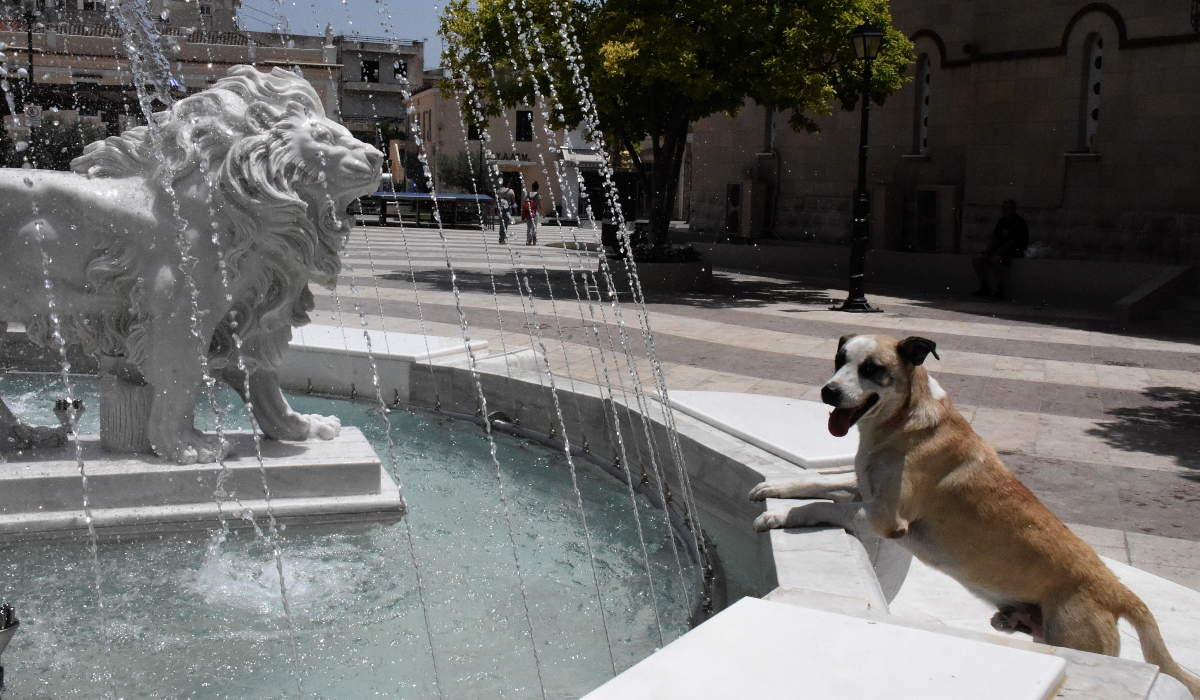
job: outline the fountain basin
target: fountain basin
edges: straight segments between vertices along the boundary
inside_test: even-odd
[[[272,553],[250,527],[240,527],[218,545],[211,532],[167,532],[103,538],[98,549],[113,647],[113,672],[123,697],[279,697],[294,685],[289,640]],[[391,411],[397,467],[411,511],[413,537],[445,698],[535,697],[538,681],[522,599],[488,445],[479,426],[422,412]],[[438,697],[420,598],[404,522],[315,523],[309,518],[287,523],[280,539],[305,693],[320,698],[354,698],[374,696]],[[497,434],[496,443],[541,669],[550,697],[580,697],[613,674],[568,467],[562,453],[527,440]],[[0,542],[0,592],[22,605],[22,634],[5,655],[10,691],[16,698],[102,695],[105,664],[86,540]],[[576,464],[594,549],[609,633],[618,670],[629,667],[661,645],[654,614],[655,602],[667,642],[686,631],[696,596],[697,569],[681,550],[678,564],[667,519],[643,497],[638,497],[654,583],[652,599],[627,487],[581,459]],[[300,395],[289,398],[298,411],[338,415],[349,433],[358,428],[391,473],[390,448],[376,406]],[[44,406],[43,391],[16,404],[26,408]],[[254,509],[259,526],[268,529],[264,510]],[[228,391],[220,397],[230,406],[238,400]]]
[[[252,434],[243,430],[226,435],[234,450],[224,463],[183,465],[144,455],[116,454],[102,450],[98,435],[81,435],[82,458],[89,481],[89,495],[94,527],[102,535],[137,531],[211,527],[224,517],[235,518],[245,509],[266,513],[263,478],[271,492],[273,513],[280,518],[399,519],[403,512],[399,491],[387,474],[372,447],[359,429],[347,426],[333,441],[311,440],[300,444],[263,440],[261,472]],[[78,534],[86,531],[79,468],[73,444],[59,449],[30,451],[0,466],[0,536],[13,539]],[[219,508],[213,496],[224,470],[226,501]]]

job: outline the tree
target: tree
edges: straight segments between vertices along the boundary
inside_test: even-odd
[[[468,80],[482,98],[484,117],[497,117],[504,107],[535,103],[536,97],[558,96],[547,104],[555,127],[571,127],[583,121],[585,106],[572,72],[572,37],[576,38],[583,80],[590,88],[599,125],[607,141],[627,150],[651,197],[650,234],[654,246],[666,246],[689,124],[719,112],[736,115],[747,99],[790,113],[788,124],[797,131],[817,132],[814,115],[829,114],[835,101],[848,111],[856,107],[862,82],[862,64],[856,57],[848,36],[862,21],[869,20],[886,31],[882,51],[872,65],[872,100],[880,104],[900,87],[912,58],[912,44],[891,25],[887,0],[521,0],[513,12],[507,0],[451,0],[442,16],[441,29],[447,48],[445,61],[448,75]],[[648,139],[654,167],[642,160],[641,146]]]
[[[474,193],[477,189],[480,194],[490,192],[486,182],[481,177],[480,163],[465,150],[460,150],[454,153],[439,152],[437,156],[437,172],[438,189],[445,192],[462,193]]]

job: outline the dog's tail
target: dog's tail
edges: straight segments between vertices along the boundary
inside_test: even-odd
[[[1183,669],[1173,658],[1167,649],[1156,621],[1154,617],[1143,601],[1127,588],[1123,587],[1124,596],[1119,615],[1129,621],[1137,631],[1145,662],[1159,666],[1161,672],[1178,680],[1186,686],[1196,700],[1200,700],[1200,678]]]

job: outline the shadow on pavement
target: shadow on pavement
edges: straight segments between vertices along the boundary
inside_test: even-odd
[[[1111,409],[1105,413],[1114,420],[1091,429],[1089,433],[1105,440],[1113,448],[1133,452],[1141,452],[1173,457],[1179,465],[1198,472],[1185,476],[1191,480],[1200,481],[1200,412],[1200,391],[1168,386],[1148,388],[1141,393],[1155,404]]]
[[[519,290],[524,288],[527,281],[536,298],[544,299],[548,297],[548,290],[552,290],[556,299],[576,300],[577,288],[579,296],[586,297],[584,287],[585,277],[578,272],[573,273],[565,270],[552,270],[532,269],[519,273],[521,287],[518,287],[518,276],[510,269],[505,269],[492,276],[487,273],[467,270],[455,270],[455,277],[459,290],[463,292],[490,294],[494,291],[502,295],[517,295]],[[411,284],[414,278],[419,287],[447,292],[453,291],[449,270],[444,269],[418,269],[412,275],[406,271],[396,271],[380,275],[381,279]],[[586,279],[594,284],[594,276],[589,275]],[[595,298],[594,287],[591,296]]]
[[[712,291],[704,293],[669,293],[648,295],[647,301],[654,303],[696,306],[708,308],[757,308],[780,304],[815,305],[825,307],[832,305],[835,300],[830,297],[826,288],[784,279],[736,276],[714,271]]]
[[[714,277],[713,291],[705,293],[665,293],[648,295],[647,301],[659,304],[673,304],[719,308],[752,308],[784,303],[827,306],[834,302],[824,289],[786,280],[739,278],[718,273]],[[595,274],[584,275],[579,271],[531,269],[519,273],[522,289],[527,281],[536,298],[546,299],[550,290],[560,300],[575,300],[577,295],[587,297],[583,284],[600,284],[601,289],[607,290],[607,285]],[[518,294],[518,276],[510,269],[505,269],[492,276],[485,272],[469,270],[455,270],[457,287],[463,292],[490,294],[514,295]],[[450,272],[445,269],[417,269],[415,273],[399,270],[379,275],[383,280],[412,284],[414,276],[418,286],[444,292],[452,291]],[[628,294],[623,292],[619,295],[622,302],[629,302]],[[595,300],[597,292],[593,285],[590,296]]]

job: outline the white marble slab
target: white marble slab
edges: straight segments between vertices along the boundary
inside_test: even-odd
[[[165,528],[205,527],[225,516],[236,519],[243,509],[266,514],[263,479],[271,490],[271,510],[276,517],[342,519],[398,519],[404,510],[399,491],[386,472],[373,448],[358,428],[346,426],[335,439],[300,442],[262,441],[261,463],[249,432],[235,432],[225,435],[236,448],[223,464],[182,465],[148,455],[112,454],[101,449],[97,436],[85,436],[80,441],[89,487],[89,501],[96,528],[124,532],[153,531]],[[83,493],[73,444],[67,447],[27,452],[0,465],[0,540],[75,534],[87,528],[82,507]],[[219,510],[213,495],[220,481],[227,495]]]
[[[377,358],[387,358],[411,361],[424,360],[467,353],[467,345],[461,338],[432,336],[376,330],[365,331],[370,340],[369,344],[362,328],[312,324],[294,329],[290,348],[299,351],[318,351],[345,355],[362,356],[372,355]],[[488,340],[471,340],[470,349],[481,355],[488,347]]]
[[[893,614],[915,620],[940,622],[954,627],[1006,637],[1029,640],[1029,635],[1018,633],[1010,635],[996,631],[988,624],[995,608],[971,594],[955,580],[914,559],[907,578],[890,607]],[[1200,673],[1200,593],[1152,574],[1104,557],[1100,557],[1136,595],[1140,596],[1155,616],[1168,647],[1176,661],[1195,673]],[[1122,639],[1120,657],[1131,660],[1143,661],[1136,633],[1125,620],[1119,623]]]
[[[830,407],[820,403],[782,397],[728,392],[690,391],[670,391],[670,405],[677,410],[729,433],[770,453],[806,468],[826,468],[852,465],[859,441],[857,428],[851,428],[846,436],[839,438],[830,434],[827,427]]]
[[[745,598],[586,696],[587,700],[729,700],[737,698],[803,698],[807,700],[963,700],[1044,700],[1052,696],[1064,676],[1066,661],[1050,654],[1007,647],[859,618],[750,598]]]

